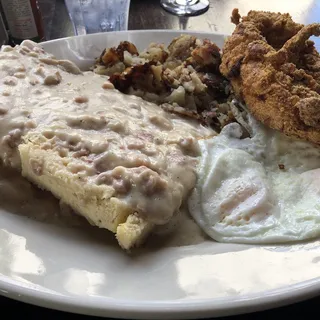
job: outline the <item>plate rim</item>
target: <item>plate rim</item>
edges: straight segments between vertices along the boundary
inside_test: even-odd
[[[228,316],[254,312],[279,307],[298,302],[318,296],[320,292],[320,277],[275,289],[243,295],[236,296],[223,297],[212,299],[176,300],[157,300],[151,301],[120,299],[114,299],[109,297],[93,296],[86,297],[72,296],[68,296],[39,290],[27,285],[22,286],[20,282],[15,280],[5,281],[2,279],[7,277],[0,275],[0,293],[9,298],[30,304],[57,310],[79,314],[98,316],[104,316],[120,318],[143,319],[163,319],[164,315],[168,319],[181,319],[181,317],[187,319]]]
[[[63,40],[68,40],[76,38],[80,39],[83,38],[98,37],[107,35],[111,34],[126,34],[159,33],[170,33],[174,34],[178,33],[185,34],[198,35],[196,34],[208,35],[210,34],[218,36],[226,37],[230,36],[230,35],[223,33],[222,33],[215,31],[210,32],[194,30],[180,30],[158,29],[138,29],[136,30],[125,30],[119,31],[101,32],[90,34],[79,35],[71,36],[49,40],[48,41],[40,42],[41,45],[49,43],[49,44],[62,41]]]
[[[52,309],[86,315],[122,318],[149,319],[163,319],[164,315],[167,319],[181,319],[181,317],[186,319],[227,316],[265,310],[282,306],[312,298],[320,295],[320,277],[273,289],[244,295],[205,299],[181,300],[155,300],[151,301],[120,299],[115,299],[108,297],[90,296],[86,297],[66,295],[48,292],[16,280],[0,274],[0,294],[6,297],[23,302]],[[40,43],[45,48],[46,44],[52,44],[79,38],[103,37],[112,34],[129,34],[157,33],[203,35],[213,35],[225,38],[230,35],[224,33],[186,30],[147,29],[145,30],[131,30],[73,36],[55,39]]]

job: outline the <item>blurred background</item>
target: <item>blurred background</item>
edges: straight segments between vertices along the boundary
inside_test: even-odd
[[[210,0],[209,8],[206,12],[197,16],[176,16],[164,10],[160,5],[160,0],[131,0],[129,13],[128,30],[151,29],[164,29],[183,30],[213,32],[228,34],[232,33],[234,26],[230,21],[231,12],[233,8],[239,8],[240,14],[246,15],[249,10],[260,10],[275,11],[284,13],[289,12],[295,21],[304,24],[320,21],[320,0],[296,0],[298,1],[286,0]],[[38,7],[41,16],[43,36],[41,40],[49,40],[74,35],[74,29],[64,0],[29,0],[33,5]],[[8,6],[8,3],[14,2],[21,4],[16,0],[0,0],[3,6]],[[70,4],[76,3],[82,0],[66,0]]]
[[[166,29],[202,31],[209,31],[229,34],[235,28],[230,22],[230,17],[232,9],[236,7],[239,8],[241,14],[245,15],[249,10],[257,10],[278,11],[283,13],[288,12],[292,15],[293,19],[301,23],[320,22],[320,0],[301,0],[297,1],[287,0],[210,0],[210,6],[207,12],[195,17],[180,17],[170,14],[160,7],[160,0],[131,0],[128,29],[130,30],[147,29]],[[73,34],[73,30],[64,1],[65,0],[39,0],[39,4],[44,11],[44,16],[54,20],[47,25],[50,30],[46,31],[50,40],[64,36],[69,36]]]
[[[160,0],[131,0],[129,15],[128,30],[151,29],[172,29],[177,30],[208,31],[228,34],[232,33],[234,26],[230,21],[231,11],[235,8],[239,8],[240,14],[244,15],[250,10],[257,10],[278,11],[282,13],[289,12],[296,22],[307,24],[320,21],[320,0],[299,0],[299,1],[285,0],[210,0],[210,6],[208,11],[198,16],[190,17],[180,17],[169,13],[160,7]],[[64,0],[39,0],[40,7],[43,12],[43,17],[45,22],[46,34],[47,39],[52,39],[74,35],[73,28],[68,15]],[[314,39],[319,49],[320,43],[319,39]]]

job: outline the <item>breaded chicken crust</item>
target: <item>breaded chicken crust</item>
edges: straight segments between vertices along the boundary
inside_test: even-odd
[[[236,26],[234,32],[227,40],[223,49],[222,62],[220,66],[220,72],[230,80],[236,96],[245,102],[249,110],[254,117],[269,127],[281,131],[287,135],[312,142],[320,145],[320,56],[309,36],[320,36],[320,24],[315,23],[306,26],[294,22],[289,14],[285,14],[257,11],[250,11],[247,16],[241,18],[237,9],[233,9],[231,20]]]

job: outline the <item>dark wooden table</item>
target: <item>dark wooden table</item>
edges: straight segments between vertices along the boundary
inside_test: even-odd
[[[210,9],[204,14],[200,16],[188,18],[181,18],[171,15],[160,8],[159,4],[159,0],[131,0],[129,24],[129,29],[173,29],[177,30],[182,29],[186,30],[209,31],[224,33],[231,33],[234,27],[230,22],[230,13],[234,7],[240,8],[240,14],[246,14],[250,9],[289,12],[297,22],[303,23],[320,22],[320,0],[211,0]],[[92,317],[84,316],[45,309],[0,297],[0,309],[2,314],[8,311],[7,315],[0,318],[5,320],[18,318],[34,319],[47,319],[55,318],[60,320],[65,319],[72,319],[76,320],[94,318]],[[283,319],[289,317],[299,317],[307,319],[317,318],[318,310],[320,303],[320,291],[319,296],[309,300],[289,306],[257,313],[250,314],[225,318],[235,320],[250,320],[257,319],[261,320],[270,319]],[[73,30],[63,0],[41,0],[46,11],[45,14],[47,29],[47,35],[48,39],[52,39],[69,36],[73,35]],[[317,40],[318,49],[320,42]],[[301,272],[308,272],[308,270],[304,270]]]

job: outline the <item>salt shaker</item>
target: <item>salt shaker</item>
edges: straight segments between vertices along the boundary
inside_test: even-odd
[[[7,24],[8,24],[10,40],[13,44],[17,44],[21,43],[24,39],[30,39],[37,42],[44,40],[44,33],[41,14],[39,9],[37,0],[1,0],[1,3]]]

